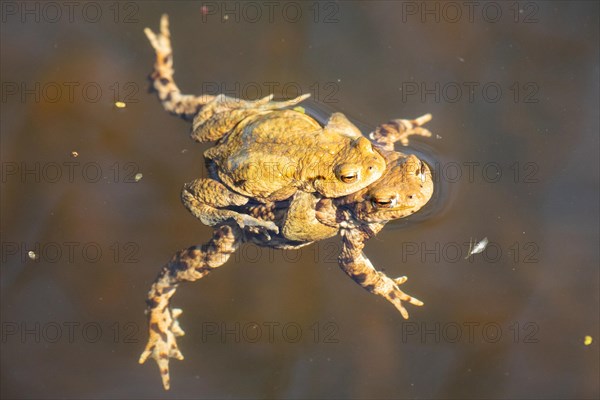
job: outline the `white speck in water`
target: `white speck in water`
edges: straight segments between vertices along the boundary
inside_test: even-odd
[[[464,63],[465,61],[465,59],[461,57],[457,57],[460,62]]]
[[[141,173],[137,173],[134,178],[136,182],[138,182],[143,178],[143,174]]]
[[[436,139],[443,139],[441,138],[443,137],[438,134],[436,134]]]
[[[72,151],[71,153],[71,157],[76,158],[80,155],[79,154],[77,151]]]
[[[28,257],[32,260],[35,260],[37,258],[37,254],[33,251],[29,251],[28,253]]]
[[[465,259],[466,259],[472,255],[480,253],[484,251],[487,246],[489,242],[487,237],[486,237],[479,242],[477,242],[473,247],[471,243],[470,246],[469,251]]]
[[[121,101],[116,101],[115,103],[115,107],[121,109],[122,109],[126,108],[127,104],[125,102]]]

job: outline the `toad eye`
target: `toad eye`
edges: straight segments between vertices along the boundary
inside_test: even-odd
[[[416,176],[422,181],[420,182],[425,182],[426,180],[426,174],[425,176],[426,170],[426,166],[421,160],[420,162],[420,166],[417,170],[416,172]]]
[[[359,180],[359,170],[352,165],[342,165],[337,168],[336,174],[339,180],[345,183],[353,183]]]
[[[358,173],[349,173],[351,174],[342,175],[340,176],[340,180],[345,183],[351,183],[355,182],[358,178]]]
[[[379,198],[381,199],[373,198],[371,201],[374,207],[379,208],[392,208],[396,206],[397,200],[395,197],[393,198]]]

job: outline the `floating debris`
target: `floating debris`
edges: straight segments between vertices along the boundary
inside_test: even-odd
[[[586,335],[584,338],[584,345],[587,346],[591,345],[593,341],[593,340],[592,336]]]
[[[487,246],[489,242],[487,237],[485,237],[479,242],[475,243],[474,247],[471,241],[468,253],[465,259],[467,259],[472,255],[480,253],[484,251]]]
[[[73,158],[77,158],[79,155],[80,154],[76,151],[72,151],[71,153],[71,157]]]
[[[127,104],[124,102],[120,101],[116,101],[114,104],[116,108],[117,108],[121,109],[126,108]]]
[[[134,178],[135,180],[135,182],[139,182],[143,177],[143,174],[141,173],[137,173]]]
[[[33,251],[29,251],[28,253],[28,257],[32,260],[36,260],[37,258],[37,254]]]

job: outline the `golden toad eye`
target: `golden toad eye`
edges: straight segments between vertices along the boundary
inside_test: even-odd
[[[379,208],[393,208],[396,204],[398,199],[394,198],[380,198],[382,199],[373,198],[371,201],[374,207]]]
[[[359,171],[354,165],[344,164],[338,167],[336,171],[337,176],[342,182],[347,183],[352,183],[356,182],[359,178]]]
[[[425,182],[426,180],[426,174],[425,176],[426,170],[426,166],[421,160],[420,162],[420,166],[417,170],[416,172],[416,176],[422,181],[420,182]]]
[[[356,173],[350,173],[352,174],[342,175],[340,177],[341,181],[345,183],[352,183],[356,181],[358,177],[358,174]]]

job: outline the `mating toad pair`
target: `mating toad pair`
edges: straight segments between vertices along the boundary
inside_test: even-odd
[[[362,252],[365,241],[377,234],[388,221],[413,214],[429,201],[434,190],[429,167],[415,156],[393,151],[396,140],[407,146],[409,135],[431,136],[430,132],[420,126],[432,118],[426,115],[414,120],[394,120],[379,126],[367,137],[341,113],[333,113],[324,127],[297,105],[309,95],[304,95],[292,100],[275,102],[271,96],[255,101],[246,101],[219,95],[183,95],[173,80],[173,63],[167,15],[163,15],[159,35],[146,28],[145,32],[156,53],[156,63],[150,80],[164,108],[171,113],[193,121],[192,138],[198,142],[217,141],[205,154],[210,178],[204,178],[185,184],[181,196],[185,207],[203,223],[214,227],[213,237],[206,243],[180,251],[162,268],[148,295],[149,341],[140,359],[141,364],[150,356],[158,363],[165,389],[169,388],[169,358],[183,359],[175,338],[184,334],[177,319],[182,310],[169,308],[169,302],[179,283],[195,281],[226,262],[244,241],[274,248],[294,249],[340,234],[342,241],[338,264],[353,280],[367,290],[388,300],[408,319],[408,314],[401,301],[420,306],[422,302],[404,293],[399,287],[407,277],[392,279],[376,269]]]

